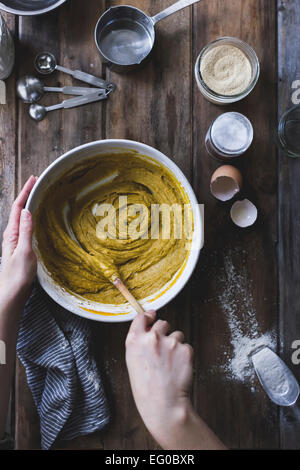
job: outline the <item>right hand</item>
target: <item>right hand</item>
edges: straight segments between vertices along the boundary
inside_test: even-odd
[[[161,436],[180,421],[184,420],[186,412],[191,407],[189,396],[192,380],[192,364],[193,350],[191,346],[184,342],[183,332],[177,331],[167,335],[170,327],[166,321],[159,320],[154,323],[156,312],[150,311],[145,314],[137,315],[130,328],[126,341],[126,359],[133,395],[139,412],[146,426],[158,442],[162,442]]]

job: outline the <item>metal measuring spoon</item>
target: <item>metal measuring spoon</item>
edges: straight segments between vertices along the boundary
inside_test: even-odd
[[[274,403],[280,406],[291,406],[295,404],[299,396],[300,391],[298,382],[296,380],[293,374],[287,366],[276,353],[274,353],[269,347],[263,347],[251,354],[251,358],[255,371],[262,386],[269,397]]]
[[[44,86],[42,82],[38,78],[28,75],[21,78],[17,81],[17,93],[20,99],[27,103],[35,103],[41,99],[45,92],[60,92],[65,94],[74,95],[79,95],[79,96],[95,92],[100,90],[98,88],[82,87],[67,86],[61,87],[48,87]]]
[[[88,83],[97,87],[112,91],[115,89],[115,85],[100,78],[94,76],[90,74],[77,70],[74,71],[64,67],[57,64],[57,61],[54,55],[48,52],[42,52],[36,56],[35,61],[35,67],[37,71],[41,74],[46,75],[50,74],[56,70],[58,70],[68,74],[81,81]]]
[[[102,100],[106,99],[109,93],[109,92],[105,93],[103,90],[99,90],[98,92],[92,93],[77,97],[66,100],[58,104],[46,107],[42,105],[38,104],[31,104],[29,110],[29,114],[31,118],[37,121],[43,120],[46,116],[47,112],[53,111],[59,109],[66,109],[75,107]]]

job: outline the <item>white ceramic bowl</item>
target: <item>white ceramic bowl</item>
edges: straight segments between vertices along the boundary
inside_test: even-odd
[[[173,277],[170,281],[157,292],[142,300],[141,303],[145,309],[159,309],[175,297],[182,289],[190,277],[197,262],[200,251],[203,245],[203,218],[194,193],[187,179],[174,162],[157,150],[144,144],[133,141],[116,139],[97,141],[82,145],[67,152],[56,160],[42,173],[29,197],[26,207],[34,214],[40,203],[43,194],[65,171],[72,168],[80,162],[97,155],[133,150],[139,154],[148,156],[166,167],[179,181],[192,207],[194,223],[194,232],[190,251],[186,263]],[[37,242],[34,236],[33,243],[38,259],[38,279],[41,285],[52,299],[68,310],[80,316],[97,321],[110,322],[119,322],[132,320],[136,314],[128,304],[121,305],[107,304],[102,304],[83,299],[70,293],[54,282],[43,263],[38,250]]]

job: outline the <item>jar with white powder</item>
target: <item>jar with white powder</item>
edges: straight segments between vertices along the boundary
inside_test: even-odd
[[[206,149],[209,155],[218,160],[227,161],[242,155],[250,146],[253,140],[253,128],[251,123],[247,117],[240,113],[236,112],[228,112],[220,115],[210,126],[206,135],[205,144]]]
[[[207,45],[201,52],[198,57],[195,66],[195,76],[197,84],[204,97],[215,104],[225,105],[236,102],[246,97],[254,88],[258,80],[260,72],[259,60],[253,48],[243,41],[236,38],[226,37],[221,37]]]

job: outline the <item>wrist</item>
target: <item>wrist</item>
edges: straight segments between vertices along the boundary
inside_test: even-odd
[[[187,397],[182,397],[176,401],[176,403],[172,405],[167,404],[160,409],[159,420],[155,419],[149,420],[147,424],[149,424],[148,428],[150,432],[163,449],[177,449],[177,443],[185,429],[192,420],[194,411],[190,399]]]
[[[10,316],[15,315],[19,315],[23,311],[26,301],[24,294],[21,289],[16,289],[11,287],[7,287],[4,283],[0,283],[0,315],[5,315],[7,312]]]
[[[210,450],[225,449],[223,444],[195,411],[189,398],[183,398],[173,410],[170,410],[170,419],[153,434],[154,437],[163,449],[168,450]]]

